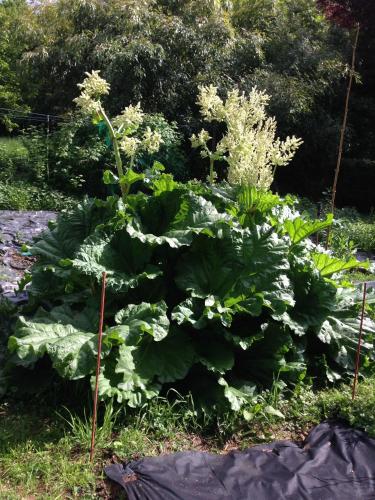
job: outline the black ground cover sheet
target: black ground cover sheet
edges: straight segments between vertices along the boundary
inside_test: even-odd
[[[107,476],[121,485],[125,490],[130,500],[278,500],[286,499],[301,500],[364,500],[375,499],[375,440],[370,438],[364,433],[339,423],[330,423],[326,422],[315,427],[302,445],[286,441],[281,441],[253,447],[242,452],[236,451],[223,455],[216,455],[202,452],[184,452],[157,457],[145,458],[125,464],[116,464],[108,466],[105,470]]]

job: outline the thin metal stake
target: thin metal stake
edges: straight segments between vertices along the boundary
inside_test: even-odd
[[[358,381],[359,370],[360,364],[360,358],[361,348],[363,329],[364,317],[366,301],[367,286],[367,282],[364,282],[363,295],[360,325],[358,343],[356,357],[355,372],[352,390],[352,401],[354,401],[356,393],[356,388]]]
[[[90,454],[90,462],[93,462],[94,455],[97,414],[98,392],[98,384],[99,378],[101,357],[102,343],[102,337],[104,317],[105,301],[106,276],[106,272],[103,272],[102,277],[101,303],[100,308],[100,316],[98,336],[98,351],[96,371],[96,376],[94,398],[93,416],[92,423],[91,443]]]

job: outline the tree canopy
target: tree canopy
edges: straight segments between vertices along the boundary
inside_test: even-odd
[[[103,77],[110,83],[112,91],[105,106],[114,115],[131,103],[140,102],[147,113],[163,113],[168,120],[176,121],[187,140],[200,126],[199,110],[195,101],[199,85],[216,85],[222,97],[234,87],[247,93],[255,86],[271,95],[269,111],[278,119],[280,137],[295,134],[305,141],[292,166],[277,175],[275,187],[282,191],[289,190],[316,197],[332,182],[346,81],[346,69],[351,47],[350,31],[328,20],[340,5],[362,21],[370,1],[264,0],[245,1],[192,0],[45,0],[29,3],[24,0],[8,0],[0,4],[0,64],[3,69],[0,84],[0,98],[3,107],[29,106],[33,111],[60,114],[71,111],[73,99],[78,95],[77,83],[81,81],[85,71],[100,70]],[[375,78],[369,61],[374,45],[374,36],[370,28],[362,31],[359,55],[359,70],[363,82],[354,89],[353,105],[349,120],[347,148],[345,155],[343,182],[348,178],[353,189],[359,173],[367,186],[374,180],[374,141],[370,125],[375,119],[375,99],[370,90]],[[188,150],[191,176],[205,176],[199,154]],[[348,189],[342,201],[348,203],[362,202],[367,207],[371,200]],[[215,136],[215,129],[208,131]]]

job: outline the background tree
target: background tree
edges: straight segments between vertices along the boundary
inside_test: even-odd
[[[23,85],[19,63],[19,59],[26,48],[26,41],[25,33],[27,24],[30,20],[28,16],[29,10],[25,0],[6,0],[0,3],[0,115],[2,123],[8,128],[15,126],[12,122],[12,114],[8,110],[21,109],[25,109],[25,104],[28,98],[28,94]]]
[[[366,26],[373,10],[369,8],[371,4],[366,0],[318,0],[318,4],[324,11],[328,19],[337,24],[352,31],[352,51],[347,90],[345,100],[344,112],[343,117],[336,165],[332,189],[331,204],[331,210],[334,214],[335,207],[337,187],[342,160],[344,143],[349,110],[349,102],[355,73],[355,69],[358,44],[361,26]],[[327,237],[327,246],[329,242],[329,231]]]
[[[9,58],[10,67],[17,68],[14,89],[19,88],[22,99],[33,111],[60,114],[71,111],[71,101],[78,95],[76,85],[87,71],[98,69],[114,90],[104,103],[111,115],[116,115],[128,104],[140,101],[146,113],[163,113],[169,121],[176,121],[184,137],[186,175],[205,178],[209,170],[197,153],[191,150],[188,138],[199,131],[199,110],[195,101],[199,85],[216,85],[221,98],[234,86],[248,94],[254,85],[271,95],[270,114],[277,117],[281,139],[294,133],[305,140],[291,167],[277,173],[274,188],[282,192],[290,191],[318,198],[332,181],[335,163],[342,104],[346,89],[346,66],[351,48],[349,31],[329,22],[315,0],[235,0],[231,2],[214,0],[59,0],[25,4],[23,0],[9,2],[22,5],[28,24],[17,21],[21,50]],[[373,34],[367,29],[362,32],[358,58],[358,68],[364,84],[355,88],[353,95],[353,109],[348,122],[345,155],[342,168],[345,173],[340,189],[339,203],[353,203],[364,209],[371,207],[373,196],[369,186],[375,181],[373,163],[375,144],[371,130],[375,112],[375,101],[371,88],[375,79],[367,61],[374,48]],[[208,131],[214,139],[223,131],[216,125]],[[356,175],[360,167],[363,185],[359,185]]]

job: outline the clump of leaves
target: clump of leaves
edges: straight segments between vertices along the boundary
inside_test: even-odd
[[[94,377],[97,352],[97,326],[102,271],[107,273],[107,301],[99,393],[102,399],[113,398],[132,407],[138,406],[171,387],[192,393],[202,407],[241,410],[252,401],[258,389],[270,387],[276,378],[290,384],[311,377],[317,377],[321,383],[337,380],[353,369],[358,331],[358,309],[361,298],[353,289],[341,286],[333,279],[345,271],[362,265],[353,259],[346,262],[321,252],[308,237],[328,227],[333,220],[313,221],[299,216],[290,202],[252,188],[226,185],[179,184],[169,175],[159,174],[149,179],[142,192],[129,193],[125,200],[112,196],[105,201],[86,200],[72,212],[61,214],[57,222],[32,248],[32,253],[39,258],[32,271],[30,291],[31,302],[9,340],[10,356],[7,369],[20,365],[27,369],[37,368],[39,359],[48,357],[60,376],[72,380]],[[367,318],[364,327],[363,355],[368,366],[373,357],[374,324]]]

